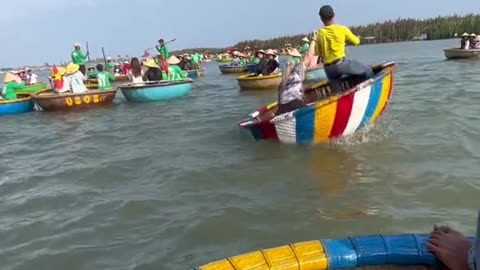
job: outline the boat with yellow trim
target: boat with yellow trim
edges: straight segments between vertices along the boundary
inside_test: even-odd
[[[237,77],[237,81],[239,85],[242,90],[277,90],[282,81],[282,74],[278,74],[265,76],[255,76],[255,74],[242,75],[244,76]]]

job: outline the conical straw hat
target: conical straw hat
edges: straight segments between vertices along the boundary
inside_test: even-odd
[[[9,72],[5,74],[4,81],[5,84],[11,82],[15,81],[17,80],[17,76]]]
[[[305,37],[301,40],[308,43],[309,42],[310,42],[308,38],[306,37]]]
[[[300,52],[296,49],[293,49],[288,52],[288,53],[290,56],[297,57],[301,57],[301,56]]]
[[[180,61],[175,55],[170,56],[167,60],[167,63],[170,65],[175,65],[181,62]]]

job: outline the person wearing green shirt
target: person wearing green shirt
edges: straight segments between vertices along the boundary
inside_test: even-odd
[[[168,59],[169,55],[168,49],[163,39],[161,39],[157,42],[159,42],[159,45],[156,46],[157,51],[165,58],[163,59]]]
[[[191,56],[192,66],[193,64],[193,69],[198,69],[199,63],[200,65],[201,58],[200,54],[199,54],[196,52],[194,52]]]
[[[115,66],[115,65],[112,61],[110,57],[108,57],[107,60],[107,71],[111,73],[113,73]],[[102,66],[103,68],[103,65]]]
[[[240,58],[239,64],[241,67],[245,67],[247,66],[247,62],[244,54],[239,54],[239,58]]]
[[[98,74],[98,71],[96,71],[95,67],[91,66],[88,69],[87,74],[86,74],[88,79],[96,79]]]
[[[75,43],[74,46],[74,50],[71,55],[72,61],[75,64],[79,65],[79,69],[85,76],[86,72],[85,63],[89,54],[88,51],[86,55],[81,51],[81,46],[79,43]]]
[[[302,39],[303,44],[301,45],[300,50],[301,51],[299,51],[302,56],[305,56],[308,52],[310,47],[309,43],[310,43],[309,39],[306,37]]]
[[[186,77],[185,72],[177,65],[181,62],[180,61],[176,56],[172,55],[167,59],[168,67],[168,80],[171,81],[182,81],[186,79]]]
[[[20,91],[25,89],[25,82],[23,81],[17,76],[11,73],[6,73],[4,79],[4,87],[2,91],[2,95],[5,100],[13,100],[17,99],[17,94],[15,92]]]
[[[112,74],[104,70],[104,68],[102,64],[98,64],[96,67],[98,72],[97,78],[98,84],[98,89],[101,91],[110,90],[113,88],[111,82],[115,80],[115,77],[111,75]]]
[[[292,57],[292,62],[295,64],[299,64],[301,62],[301,58],[302,56],[298,50],[297,49],[293,49],[289,51],[288,50],[288,55]]]

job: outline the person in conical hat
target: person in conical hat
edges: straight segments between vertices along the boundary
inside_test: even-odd
[[[470,47],[471,45],[471,49],[480,49],[480,35],[478,36],[476,36],[472,41]]]
[[[261,49],[260,49],[255,52],[255,56],[252,61],[252,64],[259,65],[261,61],[265,56],[265,51]]]
[[[162,79],[162,72],[159,67],[156,63],[154,59],[150,59],[145,62],[144,61],[144,66],[147,67],[147,70],[144,75],[144,81],[161,81]]]
[[[17,94],[15,92],[20,91],[25,89],[25,82],[21,81],[21,80],[18,76],[13,74],[9,72],[5,74],[4,81],[4,85],[1,96],[6,100],[13,100],[17,99]]]
[[[240,54],[238,55],[240,60],[239,61],[239,65],[245,67],[247,66],[246,56],[242,53],[238,53]]]
[[[231,65],[234,66],[239,66],[240,64],[239,53],[238,51],[234,51],[232,54],[232,61]]]
[[[310,42],[308,38],[306,37],[302,39],[303,44],[301,46],[299,51],[302,56],[306,55],[308,53],[310,46]]]
[[[181,81],[185,80],[186,77],[185,72],[177,65],[181,62],[180,61],[176,56],[172,55],[167,59],[168,67],[168,80],[171,81]]]
[[[292,57],[292,62],[296,64],[299,64],[301,62],[301,58],[302,56],[300,52],[296,49],[291,49],[293,50],[288,51],[288,55]]]
[[[74,93],[84,93],[88,90],[87,89],[84,83],[84,76],[82,72],[80,70],[80,66],[76,64],[72,63],[69,63],[65,69],[64,82],[68,82],[67,87],[69,86],[69,90],[70,90]]]
[[[470,34],[469,34],[465,32],[461,36],[461,41],[460,39],[461,45],[460,49],[468,49],[469,45],[470,46],[469,42]],[[468,41],[468,45],[467,47],[467,43]]]

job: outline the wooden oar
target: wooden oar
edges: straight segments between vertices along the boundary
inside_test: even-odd
[[[90,53],[89,49],[89,45],[88,41],[86,42],[87,56],[88,61],[90,64],[90,56],[89,51]]]
[[[105,65],[105,69],[107,69],[107,59],[106,59],[104,47],[102,45],[102,52],[104,60]]]
[[[177,40],[175,39],[177,38],[173,39],[164,43],[164,45],[171,43]],[[150,48],[145,50],[145,51],[149,51],[157,48],[155,46],[154,48]]]

